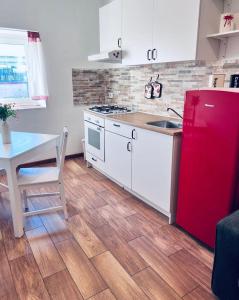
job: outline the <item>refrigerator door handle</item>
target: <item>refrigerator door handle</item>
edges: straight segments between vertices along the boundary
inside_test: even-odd
[[[205,107],[210,108],[214,108],[216,106],[212,104],[205,104]]]

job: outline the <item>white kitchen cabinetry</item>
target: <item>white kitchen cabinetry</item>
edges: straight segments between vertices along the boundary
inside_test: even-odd
[[[133,127],[130,126],[117,121],[118,120],[111,121],[113,120],[105,120],[105,130],[109,131],[116,134],[129,138],[133,137],[132,136],[132,133]]]
[[[167,135],[152,131],[139,128],[135,128],[118,122],[110,121],[106,120],[105,143],[105,173],[121,185],[126,188],[135,195],[169,217],[169,222],[172,223],[174,222],[177,197],[177,185],[180,155],[180,147],[181,137]],[[119,126],[114,128],[114,124]]]
[[[153,16],[154,0],[122,0],[122,40],[123,60],[123,64],[127,65],[131,65],[144,64],[150,63],[151,59],[152,51],[152,40]]]
[[[93,166],[97,169],[101,171],[101,172],[105,172],[105,162],[101,160],[97,157],[88,152],[86,152],[86,160],[88,163],[89,164]]]
[[[132,188],[133,192],[147,200],[147,202],[173,219],[175,208],[176,196],[174,190],[176,185],[175,181],[177,177],[178,168],[175,162],[179,161],[179,145],[180,140],[176,140],[180,137],[175,137],[159,133],[138,128],[136,128],[134,134],[135,138],[132,143],[133,148],[132,153]]]
[[[125,137],[105,130],[105,170],[106,174],[123,186],[131,190],[131,152],[132,148],[131,139]]]
[[[136,127],[121,122],[115,116],[115,119],[105,119],[103,123],[93,114],[85,113],[85,122],[86,130],[89,126],[87,122],[91,121],[105,126],[104,135],[104,154],[105,160],[98,159],[99,155],[92,153],[86,143],[86,158],[87,162],[134,195],[169,217],[169,223],[173,223],[175,219],[175,213],[177,197],[178,175],[179,170],[181,135],[176,135],[172,136],[157,132]]]
[[[200,0],[154,0],[155,6],[153,11],[154,15],[153,20],[153,37],[154,57],[156,62],[165,62],[176,61],[195,60],[197,53],[197,44],[198,28],[200,5]]]
[[[223,10],[223,0],[212,1],[206,0],[143,0],[139,1],[135,0],[123,0],[122,21],[122,36],[123,64],[128,65],[147,64],[161,62],[168,62],[203,59],[208,60],[216,60],[219,53],[219,42],[215,40],[211,40],[207,39],[207,34],[215,32],[219,27],[220,15]]]
[[[99,12],[100,24],[100,51],[102,52],[116,50],[121,47],[122,23],[122,10],[121,6],[122,4],[121,0],[114,0],[114,1],[102,7]]]

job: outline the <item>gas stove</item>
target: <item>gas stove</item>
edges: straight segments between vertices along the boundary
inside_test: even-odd
[[[118,114],[129,113],[132,111],[126,107],[115,105],[103,105],[101,106],[96,106],[89,108],[89,110],[97,113],[104,114]]]

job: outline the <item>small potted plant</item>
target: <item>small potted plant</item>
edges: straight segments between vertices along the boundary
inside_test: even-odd
[[[13,105],[9,104],[0,104],[0,119],[2,122],[2,140],[3,144],[10,144],[11,142],[11,137],[10,130],[9,126],[7,122],[7,119],[11,117],[16,117],[16,112],[13,108]]]

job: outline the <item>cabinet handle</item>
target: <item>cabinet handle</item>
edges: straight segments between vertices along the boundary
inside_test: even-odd
[[[128,142],[127,145],[127,151],[130,152],[131,152],[131,142]]]
[[[117,127],[121,127],[120,126],[119,124],[113,124],[113,126]]]
[[[118,38],[118,48],[122,48],[122,38]]]
[[[97,162],[97,159],[96,159],[92,157],[92,161]]]
[[[136,130],[134,129],[133,128],[131,136],[133,140],[134,139],[135,141],[136,137]]]
[[[156,60],[158,55],[157,54],[157,49],[153,49],[152,54],[152,59],[155,60]]]
[[[147,52],[147,58],[150,62],[151,60],[150,56],[151,58],[152,56],[152,50],[149,49]]]

